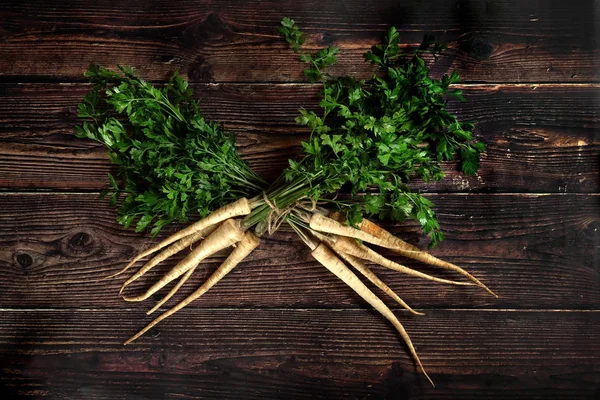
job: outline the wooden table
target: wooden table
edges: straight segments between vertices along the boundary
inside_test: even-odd
[[[2,399],[25,398],[82,399],[161,399],[165,398],[270,399],[594,399],[600,398],[600,296],[599,241],[600,9],[593,1],[332,1],[312,0],[273,2],[213,1],[46,1],[10,0],[0,5],[0,387]],[[238,134],[240,151],[253,167],[271,180],[298,151],[307,132],[293,122],[299,106],[316,107],[319,87],[304,83],[301,65],[274,32],[283,16],[295,18],[306,31],[310,48],[335,45],[343,49],[339,65],[331,73],[370,74],[361,56],[392,23],[398,27],[404,44],[418,43],[425,32],[451,44],[433,70],[437,75],[457,68],[468,103],[451,102],[451,109],[463,118],[477,120],[477,133],[489,147],[479,174],[469,179],[452,171],[440,185],[413,184],[435,202],[447,239],[434,253],[471,271],[501,295],[497,300],[478,290],[450,288],[381,271],[381,275],[406,301],[427,315],[414,318],[396,307],[437,387],[433,389],[419,373],[394,329],[347,287],[313,261],[299,240],[287,229],[266,240],[248,261],[199,301],[168,320],[133,345],[124,348],[122,342],[148,322],[148,304],[125,304],[117,295],[121,280],[66,285],[61,280],[97,279],[115,271],[152,240],[116,224],[115,213],[97,194],[105,185],[110,165],[102,147],[73,137],[77,104],[89,88],[82,74],[88,63],[133,65],[144,78],[161,83],[176,69],[192,82],[206,115],[221,121]],[[412,223],[390,228],[405,239],[424,247],[416,226]],[[212,257],[182,294],[191,292],[224,257]]]

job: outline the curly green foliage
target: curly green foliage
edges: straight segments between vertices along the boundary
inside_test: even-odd
[[[265,184],[240,158],[234,144],[234,137],[226,132],[222,125],[205,119],[198,110],[198,102],[193,99],[193,93],[187,82],[176,73],[165,87],[157,88],[136,76],[130,68],[120,67],[121,75],[98,65],[91,65],[86,74],[94,88],[87,94],[78,108],[78,116],[86,119],[75,131],[76,136],[96,140],[107,147],[110,160],[117,165],[117,179],[109,174],[110,188],[102,194],[110,196],[110,205],[118,205],[118,221],[126,227],[136,222],[136,232],[153,225],[151,233],[155,236],[162,227],[174,221],[186,222],[190,214],[206,215],[216,208],[242,197],[256,195]]]
[[[324,83],[320,105],[322,115],[302,108],[296,123],[310,127],[311,136],[303,145],[303,157],[298,161],[292,161],[285,173],[289,182],[303,176],[310,185],[307,195],[317,200],[342,190],[349,193],[350,201],[334,201],[346,215],[350,224],[357,224],[364,215],[401,221],[407,218],[418,220],[425,233],[430,235],[432,247],[443,239],[432,203],[420,194],[411,192],[408,186],[410,179],[418,177],[428,181],[438,181],[445,176],[440,163],[458,157],[462,171],[467,174],[474,174],[479,166],[479,155],[486,147],[473,139],[473,123],[460,121],[446,109],[446,95],[453,96],[464,101],[461,91],[451,89],[450,85],[460,81],[456,71],[439,79],[431,78],[429,69],[421,55],[425,52],[432,52],[435,57],[442,47],[427,37],[419,48],[408,52],[401,49],[397,30],[391,27],[382,43],[372,47],[363,57],[377,67],[371,79],[358,81],[352,77],[333,78],[320,72],[323,67],[334,64],[337,49],[327,48],[313,56],[302,53],[301,59],[310,64],[306,74],[311,81],[320,80]],[[300,31],[294,26],[283,32],[287,41],[295,45],[294,38],[303,36],[285,34]]]
[[[287,17],[284,17],[281,22],[281,27],[278,28],[279,33],[284,37],[286,41],[292,48],[295,53],[298,53],[301,45],[305,42],[305,38],[303,34],[296,25],[294,20]]]

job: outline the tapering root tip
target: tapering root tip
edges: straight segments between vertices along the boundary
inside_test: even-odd
[[[478,286],[483,289],[491,295],[495,297],[495,298],[499,298],[500,297],[496,294],[484,284],[476,278],[472,276],[469,276],[469,280],[470,279]]]
[[[149,330],[155,325],[156,325],[157,321],[154,321],[148,325],[143,329],[129,339],[125,342],[124,341],[124,346],[131,344],[134,341],[140,337]]]
[[[144,300],[148,297],[143,296],[145,295],[139,295],[141,296],[130,297],[126,296],[122,296],[122,298],[124,301],[131,302],[139,302]]]
[[[433,387],[435,388],[435,384],[434,383],[428,374],[426,373],[424,369],[422,369],[422,371],[425,376],[432,386]]]
[[[146,312],[147,317],[148,316],[155,312],[155,311],[159,309],[162,304],[163,303],[159,303],[152,308]]]
[[[411,352],[418,365],[420,369],[423,374],[434,388],[435,388],[435,384],[426,371],[419,358],[414,348],[411,348]],[[413,345],[409,345],[410,348]]]
[[[496,298],[499,298],[499,296],[485,285],[484,284],[480,284],[482,285],[478,285],[490,294]]]

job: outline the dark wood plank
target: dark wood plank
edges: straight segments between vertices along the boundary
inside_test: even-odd
[[[172,398],[233,399],[347,399],[351,398],[388,399],[591,399],[597,395],[600,378],[599,312],[450,311],[432,310],[426,317],[412,318],[402,312],[400,316],[418,349],[421,359],[438,387],[432,388],[418,372],[393,328],[376,313],[366,310],[256,310],[232,309],[191,310],[187,309],[167,320],[133,345],[123,347],[122,342],[145,323],[146,317],[139,311],[121,310],[117,312],[87,310],[43,311],[0,310],[0,383],[12,398],[68,398],[155,399]]]
[[[592,309],[600,307],[600,278],[597,274],[600,204],[598,195],[448,195],[429,196],[437,204],[440,222],[448,239],[432,253],[463,266],[492,287],[502,297],[495,299],[478,289],[450,287],[403,276],[395,272],[376,268],[382,278],[410,304],[423,309],[438,307]],[[0,306],[21,308],[124,307],[118,293],[122,280],[89,282],[120,270],[137,252],[153,243],[148,236],[121,229],[114,221],[115,213],[94,194],[4,194],[0,195]],[[284,230],[266,239],[248,260],[194,305],[194,307],[367,307],[361,299],[311,258],[307,249],[291,230]],[[225,257],[222,252],[207,261],[176,299],[181,299],[199,285]],[[389,228],[400,237],[424,247],[414,222]],[[144,290],[175,264],[173,259],[130,288],[132,294]],[[456,277],[385,252],[389,256],[411,267],[442,276]],[[128,305],[147,310],[163,295],[164,290],[147,302]],[[87,280],[85,284],[63,284],[67,280]],[[385,298],[390,307],[396,305]]]
[[[414,187],[423,191],[526,192],[598,192],[600,188],[600,136],[599,85],[479,85],[463,87],[469,102],[452,102],[451,107],[461,118],[478,121],[477,132],[489,148],[478,176],[467,178],[456,172],[455,165],[448,165],[449,176],[443,181],[431,186],[415,180]],[[88,89],[86,85],[0,84],[0,188],[11,189],[35,188],[100,190],[106,183],[110,166],[102,148],[93,142],[76,139],[71,133],[78,122],[74,111]],[[272,85],[218,84],[220,85],[195,85],[197,96],[203,99],[202,111],[208,116],[222,121],[237,133],[240,151],[252,166],[269,179],[274,179],[300,150],[299,144],[308,132],[295,125],[294,119],[300,106],[314,108],[318,103],[318,87],[299,84]]]
[[[89,0],[76,0],[64,2],[40,2],[14,0],[4,1],[0,12],[0,75],[4,81],[82,81],[82,72],[90,62],[132,65],[151,78],[159,80],[176,68],[192,80],[204,82],[302,81],[301,66],[275,32],[282,17],[289,16],[300,22],[308,35],[308,45],[314,49],[333,44],[343,49],[337,73],[369,74],[369,66],[362,61],[362,53],[379,40],[389,25],[396,25],[401,32],[403,43],[416,44],[428,32],[451,44],[451,48],[436,67],[437,72],[458,69],[467,81],[508,82],[580,82],[599,81],[597,30],[600,17],[592,0],[577,1],[577,5],[558,0],[540,4],[515,0],[489,2],[440,0],[424,2],[417,0],[399,2],[391,0],[372,2],[352,0],[341,2],[308,1],[258,2],[234,1],[109,1],[100,3]]]

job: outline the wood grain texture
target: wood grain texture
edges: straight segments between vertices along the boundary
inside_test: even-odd
[[[115,1],[70,0],[62,1],[5,0],[0,6],[0,389],[2,399],[412,399],[578,399],[600,399],[600,133],[600,7],[594,0],[572,2],[433,0],[333,1],[149,0]],[[421,281],[373,267],[382,279],[425,316],[415,318],[384,297],[407,329],[438,388],[432,389],[419,373],[394,328],[332,274],[316,264],[293,232],[283,229],[264,241],[251,257],[202,298],[151,331],[130,347],[121,344],[151,319],[144,314],[164,292],[143,303],[124,303],[117,295],[121,280],[89,282],[119,269],[153,240],[116,225],[115,212],[95,194],[104,186],[110,166],[101,146],[74,138],[75,109],[88,88],[82,73],[90,62],[131,65],[146,79],[161,83],[176,69],[193,82],[206,116],[222,121],[238,134],[240,152],[266,179],[273,179],[297,153],[306,132],[293,123],[299,107],[317,108],[317,86],[303,84],[302,65],[275,32],[283,15],[296,19],[307,33],[307,48],[313,50],[330,45],[341,47],[340,63],[330,72],[366,76],[371,72],[361,55],[392,25],[399,27],[402,43],[413,46],[428,32],[451,45],[433,68],[435,76],[457,68],[468,103],[450,102],[450,108],[462,118],[477,121],[477,133],[489,146],[478,175],[468,179],[453,171],[440,185],[412,184],[437,203],[439,219],[447,239],[433,253],[472,272],[502,296],[497,300],[476,289],[449,287]],[[212,256],[169,306],[197,287],[225,257],[225,252]],[[427,244],[414,223],[385,226],[397,235],[425,249]],[[176,261],[170,261],[130,288],[132,293],[144,290]],[[384,252],[407,266],[444,277],[453,276]],[[62,281],[82,279],[87,283],[67,284]]]
[[[501,296],[498,300],[475,288],[457,288],[423,281],[379,268],[375,269],[407,302],[417,308],[473,307],[480,308],[596,309],[600,304],[600,283],[598,267],[598,251],[600,204],[598,195],[449,195],[429,195],[438,207],[439,218],[448,239],[432,253],[463,266],[492,287]],[[114,222],[115,212],[94,194],[1,194],[0,199],[0,306],[17,308],[124,307],[118,293],[122,280],[89,282],[120,270],[133,256],[153,242],[146,236],[122,229]],[[306,248],[291,231],[285,230],[265,240],[247,260],[192,307],[367,307],[361,299],[311,258]],[[227,253],[221,253],[207,261],[176,299],[181,299],[201,283],[216,267]],[[129,288],[131,293],[143,291],[175,264],[172,260]],[[419,243],[418,226],[407,223],[389,230],[411,242]],[[389,256],[409,266],[444,277],[456,277],[385,252]],[[161,291],[149,301],[128,305],[147,310],[167,292]],[[86,280],[84,284],[65,284],[61,281]],[[385,299],[390,306],[396,305]]]
[[[367,75],[370,67],[362,61],[362,53],[379,40],[389,25],[398,26],[405,44],[418,44],[426,32],[452,45],[436,68],[437,72],[458,68],[466,81],[507,82],[583,82],[598,81],[598,26],[600,15],[594,2],[589,0],[578,1],[576,7],[568,2],[556,0],[543,4],[516,0],[488,2],[439,0],[424,2],[417,0],[399,2],[391,0],[372,2],[350,0],[342,2],[308,1],[251,2],[243,1],[108,1],[100,3],[90,0],[74,0],[62,2],[4,1],[0,13],[0,77],[5,81],[82,81],[82,71],[92,62],[135,66],[145,75],[158,81],[175,68],[195,82],[302,81],[301,65],[275,32],[282,17],[296,18],[308,35],[307,47],[314,49],[329,45],[340,46],[343,51],[337,72]]]
[[[443,181],[431,186],[415,180],[413,188],[425,191],[452,192],[598,192],[600,188],[600,108],[599,85],[468,85],[462,87],[468,99],[466,103],[452,101],[450,107],[461,119],[477,121],[476,132],[488,146],[488,154],[484,156],[478,176],[466,177],[456,171],[456,165],[446,165],[450,175]],[[77,122],[76,108],[88,89],[87,85],[19,84],[2,84],[0,90],[0,189],[74,189],[99,190],[106,185],[110,165],[102,147],[93,142],[76,139],[72,133]],[[302,84],[220,84],[216,85],[195,85],[196,96],[203,99],[202,110],[207,116],[218,120],[237,133],[240,152],[252,167],[269,179],[274,179],[300,151],[299,143],[308,133],[293,120],[299,107],[317,108],[319,99],[317,86]]]
[[[145,324],[142,312],[123,309],[117,313],[97,310],[34,311],[0,310],[0,363],[3,367],[0,383],[5,391],[19,398],[79,398],[146,399],[182,398],[205,399],[455,399],[485,398],[490,399],[592,399],[597,396],[600,377],[599,312],[572,312],[433,310],[426,316],[417,318],[398,313],[417,347],[423,362],[438,387],[432,389],[418,372],[393,328],[377,314],[368,310],[257,310],[235,309],[183,310],[131,345],[123,347],[122,342]]]

